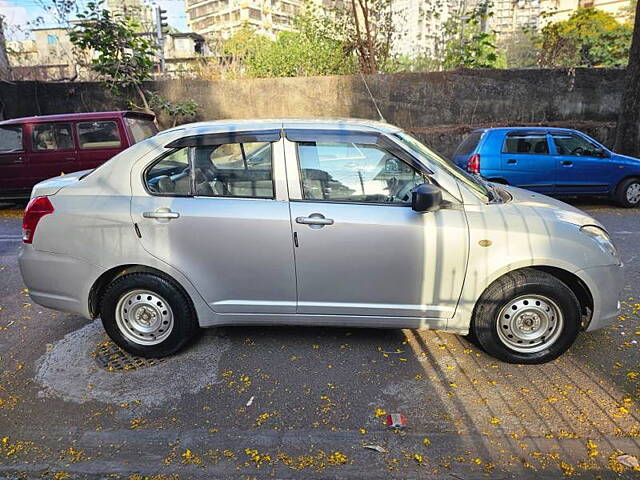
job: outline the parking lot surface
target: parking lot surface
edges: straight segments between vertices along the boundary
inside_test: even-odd
[[[623,311],[617,322],[604,330],[582,335],[568,353],[557,360],[542,366],[512,366],[492,359],[463,338],[433,331],[263,327],[227,327],[207,331],[185,352],[161,361],[140,361],[121,354],[108,340],[99,322],[89,322],[77,316],[54,312],[32,303],[21,281],[16,258],[20,245],[20,213],[9,210],[0,213],[0,478],[154,478],[280,478],[328,479],[351,478],[428,478],[459,479],[490,478],[640,478],[640,473],[617,461],[621,454],[640,455],[640,212],[591,202],[575,204],[600,220],[609,229],[627,267]],[[382,424],[387,413],[404,413],[409,424],[405,430],[389,430]]]

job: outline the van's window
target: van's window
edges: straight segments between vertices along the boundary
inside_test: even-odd
[[[108,148],[119,147],[121,144],[121,139],[116,121],[95,121],[93,122],[78,122],[77,127],[80,148],[86,149],[95,148]]]
[[[190,195],[191,191],[191,177],[189,165],[189,157],[187,147],[171,153],[164,157],[152,166],[146,173],[145,178],[148,189],[152,193],[163,195]]]
[[[65,150],[74,148],[73,138],[71,131],[71,124],[67,123],[42,123],[33,125],[33,133],[32,137],[33,145],[33,150],[38,151]]]
[[[484,132],[480,131],[471,132],[462,142],[458,147],[454,153],[454,155],[468,155],[472,153],[476,148]]]
[[[548,154],[549,152],[546,134],[543,133],[539,134],[511,134],[506,137],[502,152],[512,154]]]
[[[155,135],[158,131],[156,124],[152,120],[140,118],[132,117],[125,117],[125,121],[130,131],[135,143],[137,143],[150,137]]]
[[[268,142],[248,142],[196,147],[193,148],[194,181],[196,195],[203,196],[271,198],[275,196],[272,171],[272,144]]]
[[[22,126],[5,126],[0,128],[0,153],[5,153],[18,152],[23,150],[22,130]]]
[[[416,186],[425,182],[423,175],[404,161],[375,145],[346,142],[325,142],[301,142],[297,144],[301,175],[303,199],[346,202],[371,203],[408,203],[411,199],[411,190]]]
[[[581,136],[574,134],[553,134],[552,137],[558,153],[559,155],[580,156],[598,156],[603,151],[598,147]]]

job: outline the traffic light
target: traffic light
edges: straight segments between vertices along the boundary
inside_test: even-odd
[[[163,9],[158,5],[154,5],[154,13],[156,30],[156,34],[159,41],[164,35],[164,34],[168,33],[168,23],[167,10]]]

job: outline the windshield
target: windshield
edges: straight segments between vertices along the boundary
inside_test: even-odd
[[[430,149],[425,145],[410,135],[405,132],[401,132],[393,135],[398,139],[407,147],[419,156],[423,158],[428,162],[435,164],[436,166],[444,169],[449,173],[462,182],[474,191],[482,196],[487,200],[493,197],[492,193],[488,186],[478,177],[472,176]]]

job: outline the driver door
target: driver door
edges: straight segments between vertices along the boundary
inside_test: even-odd
[[[432,327],[442,327],[455,311],[463,282],[468,252],[467,224],[462,208],[452,204],[436,212],[418,213],[412,210],[410,204],[412,188],[429,180],[411,157],[383,135],[303,130],[287,132],[286,155],[292,225],[294,230],[296,272],[298,291],[297,313],[331,315],[385,317],[415,317]]]
[[[612,174],[609,158],[603,156],[599,153],[601,149],[582,136],[572,132],[551,133],[552,143],[555,149],[556,169],[556,194],[595,194],[608,192]]]

